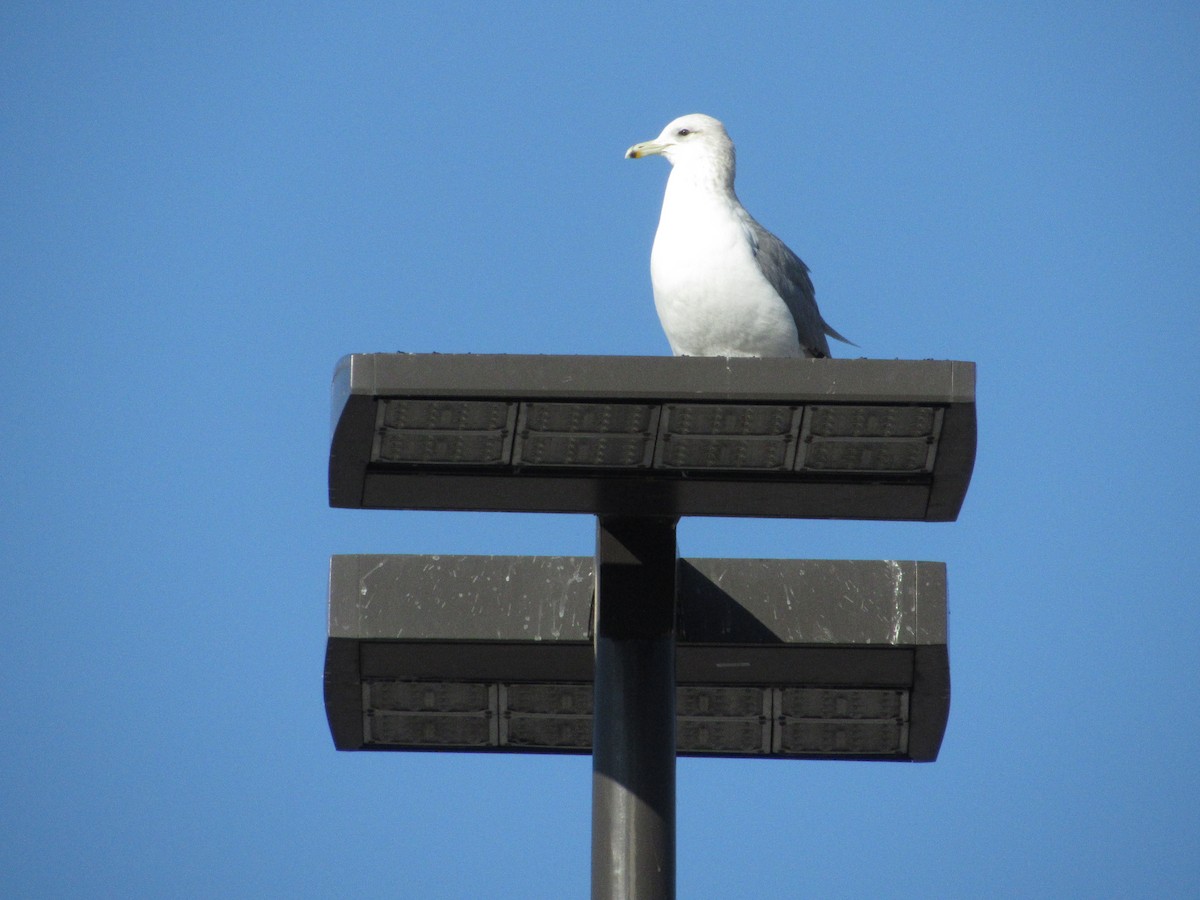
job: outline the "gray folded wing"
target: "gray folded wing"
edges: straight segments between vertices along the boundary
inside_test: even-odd
[[[823,320],[816,302],[814,289],[807,265],[779,239],[742,210],[743,225],[751,242],[760,271],[785,302],[794,319],[801,348],[816,357],[829,357],[830,353],[826,335],[848,344],[857,346],[834,330]]]

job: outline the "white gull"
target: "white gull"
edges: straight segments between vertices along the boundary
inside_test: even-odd
[[[654,140],[636,144],[626,152],[627,159],[661,154],[672,164],[651,256],[651,276],[656,310],[675,356],[829,357],[828,336],[852,344],[824,321],[817,306],[808,268],[781,240],[761,226],[741,205],[734,191],[735,149],[721,122],[701,113],[672,120]]]

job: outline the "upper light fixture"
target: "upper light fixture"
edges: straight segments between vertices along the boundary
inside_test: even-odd
[[[682,516],[686,515],[951,521],[956,518],[972,474],[976,437],[973,363],[952,361],[916,361],[417,354],[352,354],[339,361],[333,385],[334,432],[330,460],[330,504],[335,507],[589,513],[596,515]]]

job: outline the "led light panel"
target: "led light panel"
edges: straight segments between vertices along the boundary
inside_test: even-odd
[[[795,464],[799,471],[920,474],[932,471],[943,417],[943,409],[926,406],[853,406],[813,405],[806,408]]]
[[[604,468],[644,468],[648,466],[652,440],[642,436],[606,436],[559,434],[521,434],[517,442],[513,463],[519,466],[550,466]]]
[[[499,745],[533,749],[590,750],[592,737],[593,688],[591,684],[560,683],[548,684],[509,683],[499,685],[500,722]]]
[[[794,432],[799,408],[794,406],[763,405],[684,404],[665,404],[663,433],[675,435],[714,436],[785,436]]]
[[[592,715],[594,693],[591,683],[569,683],[547,684],[516,683],[501,685],[499,698],[506,713],[544,715],[581,715],[588,716]]]
[[[677,753],[696,754],[769,754],[771,749],[771,726],[769,719],[747,720],[710,718],[706,719],[688,719],[680,718],[677,723]]]
[[[658,407],[645,404],[590,403],[531,402],[522,404],[521,429],[538,432],[613,434],[643,434],[652,433],[657,419]]]
[[[377,424],[371,457],[373,462],[401,464],[498,466],[509,463],[516,405],[505,402],[407,399],[381,399],[378,404]]]
[[[364,730],[367,744],[435,748],[485,748],[496,744],[495,719],[489,716],[479,716],[368,712],[364,720]]]
[[[588,716],[572,718],[556,717],[532,717],[515,716],[501,720],[501,746],[528,748],[532,750],[567,750],[590,751],[592,743],[592,717]]]
[[[773,470],[786,471],[789,467],[789,452],[795,443],[780,439],[757,440],[744,438],[701,438],[664,435],[661,440],[656,460],[659,466],[668,469],[704,469]]]
[[[655,467],[667,469],[706,469],[787,470],[791,468],[797,428],[798,411],[795,407],[772,405],[686,404],[665,404],[655,456]]]
[[[744,685],[681,685],[677,687],[677,752],[690,755],[837,756],[898,756],[908,751],[908,692],[903,690],[757,687]],[[413,749],[515,749],[550,752],[590,752],[592,744],[593,685],[586,683],[535,684],[519,683],[493,684],[376,679],[363,683],[365,745]]]
[[[415,712],[426,711],[459,713],[466,712],[490,712],[494,702],[489,685],[476,683],[442,682],[370,681],[364,683],[364,702],[372,709],[393,712]]]
[[[466,401],[388,398],[380,400],[372,462],[405,465],[547,468],[702,470],[917,473],[931,472],[943,410],[933,407],[741,404],[665,404]]]
[[[711,686],[694,686],[686,685],[677,687],[677,716],[684,717],[762,718],[772,715],[770,691],[759,687]]]
[[[531,402],[521,404],[513,456],[513,465],[528,467],[577,467],[625,469],[650,467],[659,413],[658,407],[644,404]]]
[[[495,712],[497,686],[476,683],[375,680],[363,682],[364,738],[367,744],[472,748],[495,746],[498,734]]]
[[[843,722],[829,723],[818,720],[808,721],[786,721],[777,729],[778,742],[776,752],[785,755],[890,755],[902,753],[907,747],[905,724],[900,722]]]
[[[937,424],[937,410],[931,407],[823,405],[809,407],[808,433],[816,437],[854,438],[934,437]]]
[[[883,690],[865,689],[843,690],[804,688],[785,688],[780,691],[780,706],[778,715],[788,719],[904,719],[907,715],[907,692],[899,690]]]
[[[898,690],[857,689],[843,690],[808,688],[785,688],[776,692],[776,724],[774,751],[785,754],[856,755],[885,755],[903,753],[908,747],[908,691]]]
[[[507,426],[511,404],[499,401],[471,401],[404,399],[386,399],[381,401],[381,428],[398,430],[473,431],[491,431],[502,430]]]

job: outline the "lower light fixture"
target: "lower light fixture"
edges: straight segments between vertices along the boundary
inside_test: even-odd
[[[681,685],[677,687],[677,748],[679,755],[873,756],[900,757],[908,750],[908,690],[753,687],[741,685]],[[588,683],[523,683],[497,684],[392,680],[372,680],[363,684],[363,741],[366,748],[421,750],[515,749],[530,752],[592,752],[592,685]]]
[[[904,760],[930,761],[936,757],[949,712],[945,564],[918,561],[680,560],[676,706],[677,753],[682,756]],[[334,556],[331,567],[325,706],[338,749],[590,753],[592,748],[591,617],[593,559],[581,557]]]

